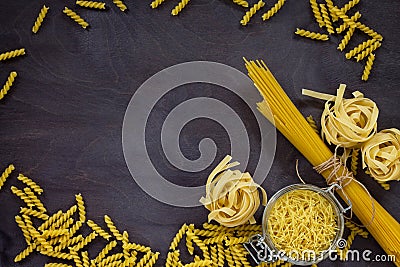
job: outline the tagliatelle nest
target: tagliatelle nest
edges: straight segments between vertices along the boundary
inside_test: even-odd
[[[383,130],[375,135],[367,142],[362,146],[362,152],[363,168],[367,167],[371,174],[376,180],[383,181],[400,180],[400,130],[393,128],[389,129]]]
[[[233,227],[247,223],[255,223],[254,214],[257,210],[261,202],[258,189],[262,192],[262,204],[266,206],[267,198],[266,191],[257,184],[256,184],[249,173],[243,173],[238,170],[231,170],[229,169],[240,164],[237,162],[229,163],[232,157],[227,155],[212,172],[209,176],[206,185],[206,196],[201,198],[200,201],[210,212],[208,216],[208,221],[214,220],[226,227]]]
[[[362,93],[358,92],[353,92],[354,98],[352,99],[344,99],[343,96],[345,88],[345,85],[340,85],[337,95],[334,99],[334,105],[331,107],[331,101],[327,101],[321,118],[322,136],[325,137],[327,142],[346,148],[353,148],[358,147],[363,143],[371,139],[377,130],[377,120],[379,112],[376,103],[369,99],[364,97]]]

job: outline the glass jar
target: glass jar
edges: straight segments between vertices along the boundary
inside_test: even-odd
[[[283,188],[273,195],[265,207],[263,216],[262,225],[263,233],[258,235],[252,236],[248,242],[244,244],[245,247],[249,252],[251,256],[257,264],[264,262],[273,262],[279,260],[287,261],[297,265],[310,265],[315,264],[327,258],[331,251],[335,251],[338,241],[342,238],[344,227],[344,218],[343,213],[352,208],[349,200],[347,200],[348,204],[348,207],[344,208],[343,207],[334,194],[335,189],[342,189],[338,184],[334,184],[326,189],[322,189],[316,186],[307,184],[295,184]],[[318,193],[328,201],[332,205],[337,224],[337,230],[335,235],[329,248],[319,253],[319,255],[296,255],[296,257],[292,257],[291,255],[286,255],[283,251],[279,251],[272,240],[268,231],[268,218],[278,199],[289,192],[294,191],[295,190],[306,190]]]

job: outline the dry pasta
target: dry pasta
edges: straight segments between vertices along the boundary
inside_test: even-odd
[[[268,232],[272,241],[279,251],[283,251],[289,255],[294,250],[301,254],[305,251],[314,251],[318,257],[322,252],[330,248],[337,232],[337,218],[334,212],[334,208],[329,201],[318,193],[310,190],[294,190],[286,193],[277,199],[268,217]],[[301,233],[301,238],[298,237]],[[282,227],[284,224],[285,228]]]
[[[48,263],[43,267],[72,267],[71,265],[60,263]]]
[[[2,173],[0,177],[0,191],[1,189],[9,176],[15,168],[13,164],[10,164]]]
[[[104,218],[104,220],[107,225],[107,226],[111,232],[117,240],[122,241],[122,235],[119,231],[115,226],[113,222],[109,216],[105,215]]]
[[[355,28],[349,28],[345,35],[338,46],[338,50],[343,51],[348,44],[353,35],[355,31]]]
[[[95,263],[100,263],[107,255],[113,248],[117,246],[117,241],[114,240],[110,242],[102,249],[94,260]]]
[[[251,17],[255,15],[257,11],[261,9],[265,4],[262,0],[260,0],[260,1],[252,6],[249,11],[247,11],[240,22],[243,26],[247,25],[251,18]]]
[[[0,100],[3,99],[8,92],[11,88],[13,84],[15,79],[17,76],[17,72],[14,71],[10,73],[6,82],[3,86],[1,90],[0,91]],[[0,187],[1,189],[1,185]]]
[[[43,204],[37,197],[29,187],[25,187],[24,190],[25,194],[30,198],[33,204],[40,212],[44,213],[48,212],[47,211]]]
[[[369,174],[378,181],[385,182],[396,180],[400,180],[400,157],[399,153],[400,149],[400,130],[393,128],[380,131],[361,147],[362,155],[363,168],[368,167]]]
[[[83,224],[86,220],[86,214],[84,202],[83,197],[82,198],[81,194],[77,194],[79,195],[75,195],[76,200],[78,207],[79,217],[79,219]]]
[[[336,21],[337,19],[337,17],[333,10],[334,4],[332,0],[325,0],[327,8],[332,18],[332,21]]]
[[[348,28],[352,29],[352,28],[354,29],[355,27],[349,27],[349,24],[344,22],[345,23],[342,23],[337,29],[336,27],[336,32],[339,33],[341,33]],[[350,16],[350,20],[355,23],[356,23],[358,19],[360,19],[362,15],[361,14],[360,12],[356,12],[351,18]]]
[[[82,7],[92,8],[97,9],[105,9],[106,7],[104,2],[87,1],[76,1],[76,4]]]
[[[364,238],[367,238],[369,234],[369,233],[358,226],[354,223],[348,220],[348,221],[345,222],[345,226],[350,230],[356,233]]]
[[[87,223],[90,228],[97,233],[102,237],[107,240],[109,240],[111,237],[111,235],[104,230],[98,225],[93,221],[92,220],[88,220]]]
[[[278,1],[272,8],[262,15],[262,18],[264,21],[269,19],[273,16],[282,8],[285,3],[286,0],[278,0]]]
[[[89,25],[89,23],[87,22],[75,12],[70,9],[67,7],[65,7],[63,11],[64,15],[65,14],[81,26],[82,28],[86,29]]]
[[[320,27],[323,27],[324,25],[324,21],[318,5],[316,0],[310,0],[310,4],[315,18]]]
[[[154,0],[150,5],[153,9],[156,8],[164,2],[166,0]]]
[[[28,186],[36,193],[39,195],[41,195],[43,193],[43,189],[32,180],[31,179],[27,177],[22,174],[19,174],[17,178],[19,180]]]
[[[329,34],[333,34],[335,32],[332,25],[331,21],[329,17],[328,11],[325,4],[320,4],[320,8],[321,12],[324,22],[325,27],[326,27]]]
[[[119,0],[113,0],[113,2],[120,10],[124,12],[125,11],[127,10],[127,6],[125,5],[123,1]]]
[[[91,233],[78,243],[74,246],[69,249],[72,250],[78,251],[85,247],[86,246],[93,240],[97,237],[97,233],[95,232],[91,232]]]
[[[37,33],[42,24],[45,17],[49,9],[49,8],[44,5],[40,11],[38,16],[35,22],[33,28],[32,26],[32,31],[33,33]]]
[[[360,0],[351,0],[343,6],[340,10],[342,13],[346,13],[352,8],[360,2]]]
[[[187,226],[188,225],[184,224],[177,233],[173,239],[173,240],[170,245],[170,250],[175,250],[178,246],[179,242],[182,240],[183,236],[187,230]]]
[[[15,187],[16,186],[11,186],[11,190],[13,194],[17,196],[26,203],[28,207],[33,207],[34,205],[34,204],[30,198],[21,190]]]
[[[319,134],[319,131],[315,121],[313,117],[311,115],[307,117],[306,118],[307,121],[316,133]]]
[[[359,158],[359,149],[354,149],[352,150],[351,159],[351,169],[355,177],[356,174],[357,175],[358,162]]]
[[[2,53],[1,55],[0,53],[0,61],[2,61],[16,57],[20,56],[25,55],[25,50],[26,49],[23,48],[19,49]]]
[[[83,251],[81,254],[82,258],[82,263],[83,267],[90,267],[90,265],[89,256],[87,251]]]
[[[370,39],[361,43],[357,46],[351,50],[347,53],[345,55],[347,59],[350,59],[351,57],[355,57],[356,55],[370,46],[376,42],[376,39]]]
[[[261,201],[260,200],[258,189],[260,189],[264,206],[266,204],[267,198],[265,190],[255,183],[249,173],[242,173],[238,170],[231,171],[230,168],[238,165],[238,162],[229,163],[233,157],[227,155],[217,166],[211,173],[208,178],[206,184],[206,195],[199,200],[210,212],[208,216],[209,221],[214,220],[218,222],[223,226],[232,227],[244,224],[247,222],[255,223],[255,220],[253,216],[259,207]]]
[[[159,256],[159,252],[155,252],[157,253],[153,253],[151,257],[144,266],[145,267],[150,267],[154,266],[154,265],[156,262]]]
[[[175,7],[171,12],[171,15],[175,16],[179,14],[186,6],[188,4],[190,0],[181,0]]]
[[[328,95],[328,99],[323,95],[304,89],[302,94],[327,100],[321,119],[322,135],[328,143],[340,146],[346,148],[353,148],[358,147],[363,143],[369,140],[376,133],[377,127],[377,120],[379,112],[376,103],[369,99],[364,97],[362,93],[358,92],[353,93],[354,98],[350,99],[343,99],[344,92],[346,87],[343,83],[338,88],[336,97]],[[335,102],[333,106],[330,105],[331,102]]]
[[[246,7],[246,9],[249,5],[247,1],[243,0],[232,0],[234,3],[243,7]]]
[[[325,41],[329,40],[329,39],[328,35],[314,32],[309,31],[302,29],[297,28],[295,34],[299,35],[303,37],[309,38],[317,40]]]
[[[362,78],[363,81],[367,81],[369,77],[375,59],[375,55],[372,53],[369,54],[369,55],[363,71]]]
[[[368,47],[360,53],[355,56],[357,61],[357,62],[363,59],[370,54],[380,47],[382,43],[378,41],[378,42],[373,43],[372,45]]]

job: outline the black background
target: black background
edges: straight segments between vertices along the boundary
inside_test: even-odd
[[[44,1],[4,1],[0,2],[0,52],[26,47],[26,56],[0,63],[0,81],[5,81],[11,71],[16,70],[19,75],[13,88],[0,103],[0,165],[2,169],[14,162],[17,170],[0,192],[0,266],[43,266],[49,259],[37,254],[32,255],[21,263],[14,264],[13,259],[25,246],[24,239],[14,220],[22,203],[9,190],[10,185],[19,185],[15,174],[22,172],[37,181],[46,191],[42,199],[51,214],[61,208],[65,210],[74,204],[74,195],[81,192],[87,205],[88,217],[100,223],[104,214],[110,215],[120,229],[129,231],[132,241],[150,246],[162,254],[157,265],[162,267],[171,238],[184,222],[199,224],[207,220],[207,211],[203,208],[176,208],[158,202],[144,193],[131,177],[124,160],[121,141],[121,130],[124,113],[128,103],[137,88],[152,75],[169,66],[188,61],[203,60],[224,63],[245,72],[242,57],[266,60],[273,73],[303,114],[319,118],[324,103],[301,96],[301,87],[334,94],[339,82],[349,85],[345,96],[350,97],[352,91],[359,90],[377,103],[380,110],[378,129],[399,127],[400,73],[398,66],[400,55],[399,1],[362,1],[351,13],[357,10],[363,14],[361,21],[384,36],[383,46],[376,52],[376,61],[368,82],[360,81],[364,64],[348,60],[336,48],[342,37],[334,36],[327,42],[319,42],[298,37],[293,34],[297,27],[318,31],[308,1],[289,0],[279,13],[268,22],[262,22],[260,11],[245,28],[238,24],[245,10],[227,1],[193,0],[178,17],[170,17],[170,11],[178,2],[174,0],[168,0],[155,11],[149,7],[150,1],[125,0],[130,11],[123,13],[107,0],[108,10],[96,11],[75,7],[72,1],[47,1],[50,10],[44,23],[38,34],[32,35],[31,28]],[[270,196],[282,187],[298,181],[295,174],[295,160],[300,158],[300,172],[308,182],[323,186],[324,182],[288,141],[278,134],[277,150],[274,164],[263,186]],[[230,145],[226,140],[226,133],[218,124],[205,120],[190,125],[181,133],[182,149],[187,157],[194,159],[199,156],[196,144],[204,137],[213,137],[217,140],[219,149],[216,162],[229,152]],[[193,84],[179,88],[182,95],[167,96],[158,112],[165,112],[178,104],[181,99],[199,95],[199,89],[207,96],[225,99],[240,112],[247,109],[244,103],[217,86]],[[359,177],[374,197],[399,221],[400,186],[392,181],[390,191],[386,192],[370,178],[362,173]],[[191,184],[179,179],[179,172],[170,169],[165,163],[158,136],[150,134],[148,138],[153,162],[160,163],[157,168],[177,184]],[[85,31],[63,14],[62,10],[65,5],[75,8],[92,26]],[[372,250],[374,255],[384,253],[372,237],[366,240],[356,237],[354,248]],[[374,266],[378,263],[355,262],[342,263],[323,262],[318,266]],[[368,37],[357,33],[348,46],[353,47]],[[150,124],[155,129],[160,127],[164,114],[160,113]],[[253,147],[250,166],[257,163],[259,148]],[[203,184],[212,167],[196,175]],[[257,124],[249,122],[249,132],[258,132]],[[268,1],[264,12],[275,3]],[[336,4],[342,6],[346,2],[337,0]],[[257,146],[257,139],[252,141],[253,146]]]

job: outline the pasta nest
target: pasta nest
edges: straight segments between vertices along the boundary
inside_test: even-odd
[[[337,96],[326,102],[324,111],[323,111],[321,119],[322,137],[325,137],[328,143],[347,148],[356,148],[361,146],[361,144],[371,139],[377,130],[377,120],[379,112],[378,108],[375,102],[363,96],[363,94],[357,91],[353,93],[354,98],[350,99],[344,99],[343,97],[345,86],[341,85],[338,90]],[[332,101],[335,101],[332,107]]]
[[[208,216],[208,221],[214,220],[226,227],[235,227],[249,222],[251,223],[255,223],[254,214],[259,207],[261,202],[258,189],[260,189],[262,196],[262,204],[266,206],[267,196],[265,190],[256,184],[249,173],[243,173],[238,170],[229,170],[229,168],[239,165],[238,162],[229,163],[232,157],[228,155],[222,161],[212,172],[208,178],[206,185],[206,196],[201,198],[200,201],[210,212]]]
[[[382,130],[378,133],[372,138],[362,146],[362,154],[363,168],[367,167],[372,177],[379,181],[383,181],[400,180],[400,131],[394,128]]]

